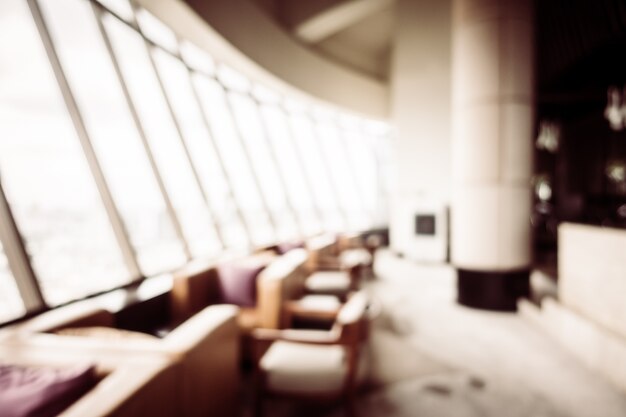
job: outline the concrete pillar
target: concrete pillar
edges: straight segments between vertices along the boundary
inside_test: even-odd
[[[451,255],[459,274],[459,303],[475,307],[502,310],[514,309],[516,298],[528,292],[528,273],[531,260],[530,225],[533,121],[534,102],[533,23],[532,0],[453,0],[452,63],[453,94]]]

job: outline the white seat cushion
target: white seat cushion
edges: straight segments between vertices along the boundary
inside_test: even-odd
[[[367,266],[372,264],[372,257],[370,253],[366,249],[360,248],[350,249],[343,251],[340,255],[340,260],[342,265],[362,265]]]
[[[302,309],[307,310],[329,312],[337,311],[341,307],[341,303],[337,296],[331,295],[307,295],[297,301],[298,307]]]
[[[344,384],[347,370],[346,353],[342,346],[323,346],[281,341],[272,344],[260,362],[260,367],[266,374],[267,387],[271,390],[288,393],[298,393],[309,394],[328,393],[340,391]]]
[[[348,273],[341,271],[320,271],[312,274],[306,279],[305,286],[308,291],[315,293],[326,293],[341,294],[349,291],[351,282]]]

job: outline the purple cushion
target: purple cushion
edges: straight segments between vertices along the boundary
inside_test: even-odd
[[[222,299],[222,303],[233,304],[243,307],[252,307],[256,306],[256,281],[259,274],[265,267],[266,263],[245,263],[231,262],[223,264],[218,267],[218,274],[220,283]]]
[[[280,256],[294,249],[297,249],[304,248],[304,242],[300,241],[296,241],[298,242],[289,242],[281,243],[276,246],[276,250]]]
[[[77,400],[96,384],[95,370],[93,366],[75,366],[63,369],[6,365],[0,365],[0,417],[51,417],[56,416]]]

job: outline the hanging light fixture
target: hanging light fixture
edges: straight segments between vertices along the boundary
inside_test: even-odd
[[[540,122],[539,129],[539,133],[536,142],[536,148],[540,150],[545,150],[551,153],[556,153],[559,147],[561,129],[559,124],[553,121],[544,120]]]
[[[605,108],[604,115],[606,119],[607,119],[612,130],[620,131],[626,128],[626,102],[624,98],[626,95],[626,86],[623,94],[616,86],[610,86],[607,91],[607,107]]]

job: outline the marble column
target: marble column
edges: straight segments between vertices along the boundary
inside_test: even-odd
[[[531,0],[454,0],[452,30],[453,123],[452,144],[452,199],[451,252],[452,262],[458,271],[459,303],[474,307],[501,310],[515,310],[516,299],[528,293],[528,277],[531,258],[531,241],[530,216],[531,204],[530,179],[532,171],[533,119],[534,107],[533,12]]]

